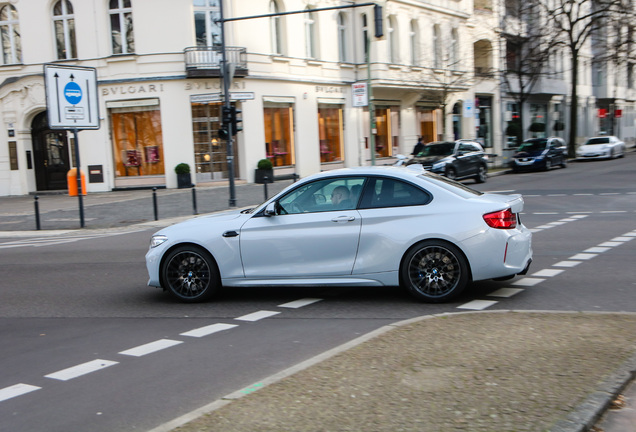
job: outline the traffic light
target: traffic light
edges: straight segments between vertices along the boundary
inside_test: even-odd
[[[217,134],[219,138],[223,140],[227,140],[229,137],[230,136],[228,130],[224,127],[223,127],[217,131]]]
[[[384,33],[383,32],[383,17],[382,6],[375,4],[374,7],[374,14],[375,34],[375,38],[379,38],[383,37]]]
[[[242,124],[242,118],[239,117],[242,112],[241,110],[236,109],[236,107],[231,107],[231,118],[232,130],[234,134],[235,134],[243,130]]]
[[[222,106],[222,117],[221,121],[222,123],[221,128],[217,132],[219,138],[223,140],[227,140],[230,136],[230,129],[232,116],[231,111],[231,107]]]

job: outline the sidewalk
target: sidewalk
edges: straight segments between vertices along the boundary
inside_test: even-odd
[[[636,314],[533,312],[498,311],[449,314],[421,318],[388,326],[214,402],[209,405],[155,429],[150,432],[195,432],[212,431],[235,432],[411,431],[424,432],[466,431],[483,432],[519,432],[523,431],[588,432],[636,372]],[[633,409],[623,408],[624,412],[610,412],[611,422],[604,421],[605,432],[636,432],[636,417]]]
[[[34,195],[6,197],[0,197],[0,236],[26,234],[30,233],[36,235],[49,230],[80,230],[79,201],[78,197],[71,197],[66,194],[39,194],[37,201]],[[90,193],[83,197],[85,229],[97,229],[123,227],[146,222],[154,221],[153,191],[148,189]],[[229,186],[204,186],[191,189],[156,189],[158,219],[169,224],[172,218],[186,218],[194,216],[193,189],[196,197],[196,208],[199,215],[218,211],[229,210]],[[240,208],[258,205],[265,200],[264,186],[255,184],[236,184],[235,188],[236,208]],[[282,180],[267,185],[268,196],[270,197],[292,183],[292,180]],[[41,232],[36,230],[35,202],[39,207]]]

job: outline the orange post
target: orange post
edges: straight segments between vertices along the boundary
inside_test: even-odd
[[[69,196],[78,196],[77,171],[76,167],[68,171],[67,176],[67,185],[69,193]],[[82,196],[87,194],[86,188],[86,184],[85,175],[84,171],[80,170],[81,180]]]

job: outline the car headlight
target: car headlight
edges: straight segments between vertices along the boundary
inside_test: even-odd
[[[164,235],[153,235],[150,241],[150,248],[154,248],[162,244],[168,240],[168,237]]]

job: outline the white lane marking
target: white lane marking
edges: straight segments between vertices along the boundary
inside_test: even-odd
[[[97,371],[117,364],[119,362],[99,359],[91,361],[44,376],[47,378],[55,379],[63,381],[67,381],[83,375]]]
[[[615,242],[609,241],[607,242],[601,243],[597,246],[604,247],[613,247],[618,246],[622,244],[622,242]]]
[[[518,280],[512,283],[512,285],[519,286],[526,286],[524,287],[534,286],[544,281],[546,279],[537,278],[533,278],[527,277]]]
[[[556,212],[535,212],[532,214],[537,215],[557,215],[560,213]]]
[[[474,300],[457,307],[460,309],[478,310],[482,310],[487,308],[499,302],[496,301],[482,300]]]
[[[539,229],[547,229],[555,227],[553,225],[545,224],[547,225],[542,225],[535,228]]]
[[[592,247],[582,252],[589,253],[602,253],[607,251],[611,249],[612,248],[606,247]]]
[[[589,193],[576,193],[578,194],[573,194],[573,196],[593,196],[593,194]]]
[[[562,219],[559,221],[565,222],[569,222],[578,220],[579,219],[571,218],[564,218],[566,219]]]
[[[608,214],[623,213],[627,213],[627,211],[615,210],[617,211],[603,211],[599,212],[602,214]]]
[[[636,232],[631,232],[623,234],[624,237],[636,237]]]
[[[615,195],[619,195],[619,193],[601,193],[598,195],[604,196]]]
[[[578,212],[566,212],[566,214],[570,214],[574,215],[571,217],[578,219],[588,217],[589,214],[594,213],[590,211],[580,211]],[[582,213],[588,213],[586,214],[580,214]]]
[[[306,299],[302,299],[282,304],[277,307],[291,308],[295,308],[294,309],[302,307],[321,301],[323,299],[313,298],[304,298]]]
[[[568,258],[571,260],[588,260],[597,256],[597,254],[581,253],[580,253]]]
[[[525,290],[518,288],[501,288],[491,293],[487,295],[489,296],[496,297],[503,297],[507,298],[517,294]]]
[[[542,229],[532,228],[529,230],[533,233],[542,231]]]
[[[558,226],[568,223],[567,222],[567,221],[554,221],[556,222],[552,222],[547,225]]]
[[[276,315],[280,313],[281,312],[269,311],[261,311],[249,314],[248,314],[234,319],[236,320],[245,321],[249,321],[251,322],[256,321]]]
[[[553,266],[558,267],[566,267],[571,268],[581,264],[581,261],[562,261],[555,264],[553,264]]]
[[[184,342],[180,341],[166,339],[161,339],[156,341],[142,345],[120,352],[119,354],[137,357],[139,357],[162,350],[182,343]]]
[[[532,274],[532,276],[539,277],[553,277],[563,272],[564,272],[564,270],[556,269],[544,269]]]
[[[617,237],[610,240],[613,242],[625,242],[629,241],[633,239],[633,237],[625,236],[620,236],[622,237]]]
[[[198,337],[203,337],[214,333],[233,328],[239,326],[234,324],[228,324],[219,323],[211,325],[191,330],[180,334],[182,336],[195,337],[200,338]]]
[[[565,194],[549,194],[546,196],[553,197],[557,197],[568,196]]]
[[[0,402],[19,396],[26,394],[33,391],[41,389],[41,387],[20,383],[0,390]]]

